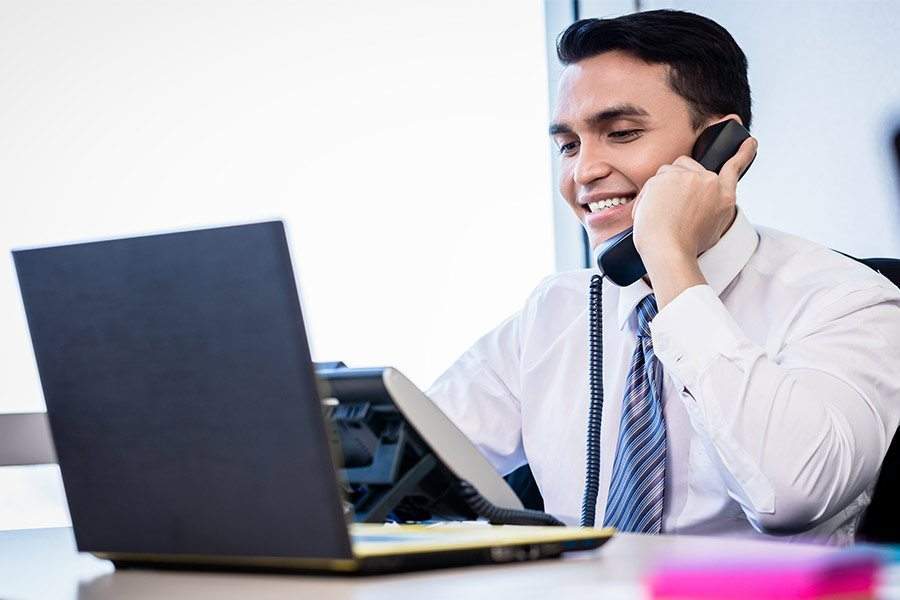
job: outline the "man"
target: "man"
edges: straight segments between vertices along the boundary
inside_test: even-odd
[[[576,525],[583,508],[596,511],[596,521],[630,531],[760,536],[774,533],[843,544],[851,541],[900,416],[900,293],[890,282],[866,267],[814,243],[770,229],[752,226],[736,206],[737,180],[756,155],[757,141],[749,138],[716,176],[688,157],[698,135],[709,125],[733,118],[749,128],[751,116],[746,57],[721,26],[701,16],[675,11],[650,11],[607,20],[585,19],[570,26],[558,40],[558,56],[565,66],[550,132],[561,154],[560,193],[587,230],[592,248],[633,224],[635,244],[647,268],[647,277],[625,288],[602,282],[602,409],[596,506],[582,507],[589,408],[589,286],[596,269],[560,273],[543,280],[519,312],[482,338],[438,379],[429,393],[503,474],[529,462],[548,512]]]

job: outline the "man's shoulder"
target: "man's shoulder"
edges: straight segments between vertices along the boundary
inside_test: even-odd
[[[598,271],[584,268],[557,272],[542,279],[529,296],[523,308],[516,316],[516,329],[521,351],[520,365],[534,365],[548,357],[559,356],[554,353],[548,353],[549,348],[559,348],[558,344],[576,343],[583,347],[587,344],[587,327],[573,327],[574,323],[583,318],[588,309],[589,288],[592,276]]]
[[[590,283],[593,275],[597,274],[596,270],[584,268],[558,272],[544,278],[534,289],[527,299],[523,310],[520,314],[522,318],[523,335],[530,336],[538,333],[549,334],[558,329],[564,329],[586,309]]]
[[[562,271],[547,276],[537,285],[529,297],[529,302],[543,303],[549,301],[563,301],[575,298],[582,300],[586,297],[592,277],[598,273],[595,269],[582,268]]]
[[[829,290],[843,294],[856,290],[881,288],[891,297],[900,293],[892,283],[879,273],[858,261],[828,247],[808,239],[768,227],[755,226],[759,236],[759,246],[747,265],[747,269],[774,285],[804,289],[818,288],[824,291]]]

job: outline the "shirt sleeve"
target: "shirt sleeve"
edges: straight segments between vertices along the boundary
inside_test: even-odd
[[[802,321],[796,319],[778,347],[765,348],[753,342],[740,328],[710,285],[690,287],[662,309],[650,325],[655,352],[667,373],[683,388],[682,397],[694,427],[716,463],[731,497],[739,502],[754,528],[769,533],[798,533],[836,515],[873,484],[900,418],[900,385],[895,374],[900,373],[900,306],[896,292],[882,286],[846,291],[821,306],[804,306]]]
[[[464,433],[501,474],[508,473],[526,463],[521,434],[521,412],[518,398],[520,345],[519,336],[521,314],[515,314],[480,339],[447,369],[428,390],[427,394]]]

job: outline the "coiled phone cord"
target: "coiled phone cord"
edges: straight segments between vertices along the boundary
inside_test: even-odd
[[[602,335],[602,287],[603,275],[596,274],[591,278],[589,305],[590,331],[589,343],[590,353],[589,371],[590,401],[587,429],[586,452],[586,470],[581,519],[581,526],[591,527],[595,525],[596,504],[599,486],[600,436],[603,402]]]
[[[461,479],[458,483],[458,490],[459,494],[476,515],[486,518],[493,524],[520,525],[563,526],[566,525],[550,514],[535,510],[521,509],[522,510],[500,508],[493,504],[482,496],[475,487]]]
[[[580,526],[591,527],[595,525],[596,504],[599,487],[600,435],[602,419],[603,398],[602,341],[602,287],[603,275],[596,274],[591,277],[589,300],[589,347],[590,351],[589,364],[590,405],[587,428],[586,455],[586,474]],[[461,496],[475,513],[493,523],[528,525],[548,525],[563,526],[564,524],[550,514],[532,510],[516,510],[499,508],[488,501],[472,486],[468,482],[458,481],[458,489]]]

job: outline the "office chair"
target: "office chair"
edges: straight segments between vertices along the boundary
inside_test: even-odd
[[[900,431],[894,436],[883,462],[873,494],[871,502],[860,522],[856,537],[857,541],[864,541],[886,543],[900,543]],[[507,482],[517,494],[525,507],[536,510],[544,510],[543,499],[527,463],[506,476]],[[859,259],[845,254],[849,258],[856,260],[879,272],[900,288],[900,259],[880,258]]]
[[[544,501],[534,478],[529,464],[526,463],[504,477],[507,483],[513,490],[519,498],[525,508],[535,510],[544,511]]]
[[[860,522],[856,535],[857,541],[864,541],[886,543],[900,543],[900,430],[894,435],[881,467],[871,501]],[[900,288],[900,259],[880,258],[857,259],[851,257],[879,272]]]

